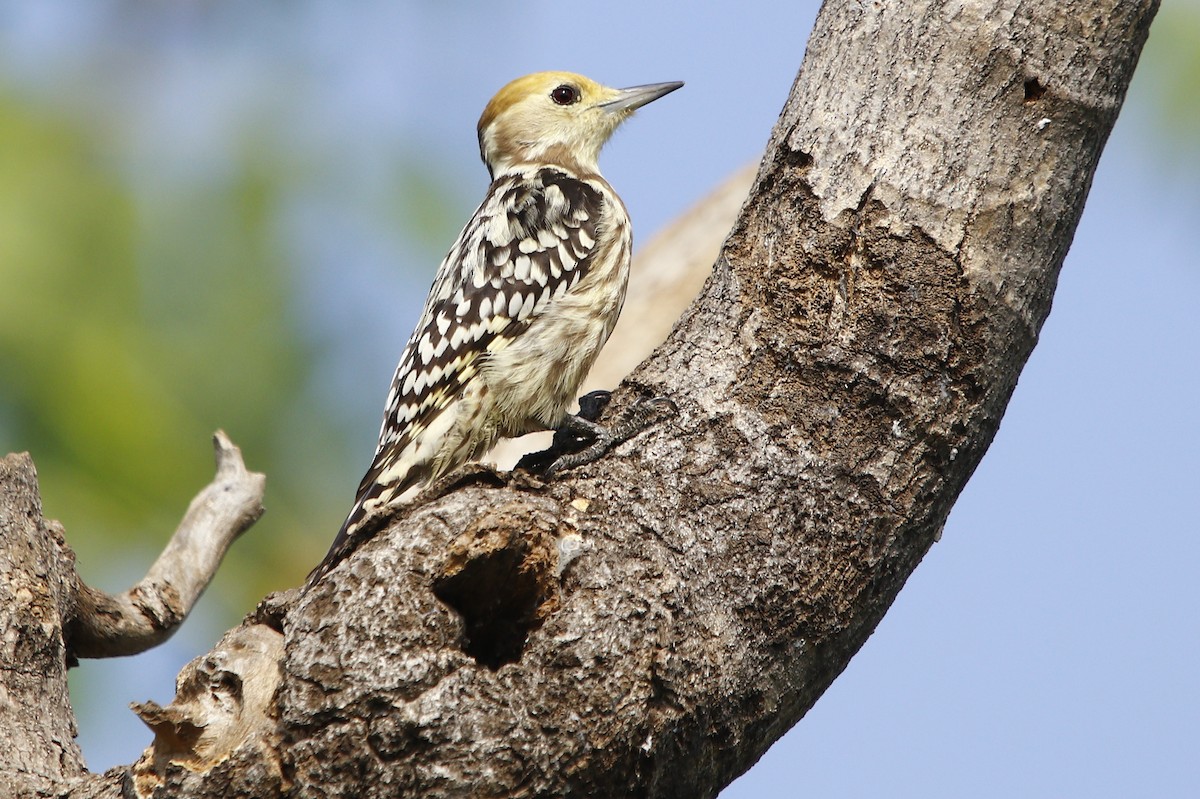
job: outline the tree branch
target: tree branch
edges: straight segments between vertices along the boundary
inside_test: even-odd
[[[7,752],[0,770],[0,796],[70,796],[81,798],[123,795],[127,773],[120,771],[88,776],[75,740],[76,728],[67,693],[66,667],[76,657],[102,657],[139,652],[166,639],[185,618],[212,577],[230,544],[262,514],[263,475],[246,471],[239,449],[220,431],[214,437],[218,473],[213,482],[195,497],[173,538],[142,581],[117,597],[86,587],[75,571],[74,555],[64,540],[60,524],[43,519],[35,469],[28,455],[11,455],[0,461],[0,629],[5,630],[0,660],[0,751]],[[266,672],[271,691],[278,679],[278,652],[260,644],[269,654],[270,668],[244,666],[258,662],[252,657],[231,658],[236,664],[224,673],[238,674],[238,711],[227,711],[227,730],[218,728],[218,715],[209,711],[199,723],[202,741],[212,749],[244,740],[241,729],[254,729],[271,694],[252,689],[263,682],[256,674]],[[265,637],[240,628],[221,642],[241,652],[252,648],[248,641],[279,639],[275,630]],[[154,718],[152,706],[140,707],[143,716],[165,742],[165,717]],[[206,682],[204,695],[218,695]],[[204,662],[223,662],[210,655]]]
[[[301,785],[350,794],[363,783],[421,796],[710,796],[744,770],[809,708],[864,642],[930,545],[991,439],[1045,315],[1101,150],[1119,108],[1155,5],[1075,1],[1067,4],[927,5],[883,4],[827,3],[749,199],[700,297],[663,346],[624,384],[615,409],[639,396],[669,396],[680,414],[598,462],[547,486],[519,477],[505,487],[479,484],[401,512],[384,533],[340,566],[287,616],[281,706],[284,769]],[[465,599],[442,590],[452,567],[479,590]],[[567,544],[581,553],[560,575],[543,554]]]
[[[217,467],[215,479],[194,498],[174,535],[143,579],[120,595],[111,595],[78,581],[78,605],[67,634],[70,650],[76,657],[108,657],[135,654],[160,644],[176,631],[210,582],[232,542],[261,516],[265,476],[247,471],[239,450],[221,430],[213,438]]]

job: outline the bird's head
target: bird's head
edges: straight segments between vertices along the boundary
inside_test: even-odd
[[[597,172],[598,153],[618,126],[638,108],[682,86],[681,82],[660,83],[621,89],[606,87],[580,75],[567,72],[539,72],[516,79],[501,89],[487,105],[478,123],[481,154],[494,178],[517,165],[528,163],[558,163],[588,172]]]

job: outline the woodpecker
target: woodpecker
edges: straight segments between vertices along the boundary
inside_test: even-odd
[[[483,201],[457,238],[439,267],[419,321],[401,356],[390,387],[375,456],[358,489],[355,502],[323,562],[307,577],[306,591],[356,546],[356,533],[370,513],[397,502],[464,463],[483,456],[498,439],[537,431],[567,429],[610,444],[604,429],[566,411],[616,322],[625,296],[632,246],[631,224],[624,204],[598,170],[598,153],[617,128],[636,109],[681,87],[681,81],[614,89],[569,72],[540,72],[516,79],[502,88],[485,107],[477,127],[481,155],[492,180]]]

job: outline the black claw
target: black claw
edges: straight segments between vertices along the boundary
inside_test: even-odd
[[[601,426],[595,422],[610,400],[610,392],[595,391],[579,399],[580,414],[568,415],[555,434],[551,447],[543,452],[526,455],[518,464],[518,468],[539,471],[548,478],[561,471],[577,467],[595,461],[620,444],[636,435],[657,420],[664,410],[674,412],[678,410],[671,400],[662,397],[639,401],[623,415],[619,421],[610,427]]]

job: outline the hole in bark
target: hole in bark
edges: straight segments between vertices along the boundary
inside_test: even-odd
[[[786,150],[785,154],[790,165],[801,170],[806,169],[812,166],[814,162],[813,156],[810,154],[801,150]]]
[[[461,614],[464,624],[463,650],[481,664],[491,669],[519,660],[529,635],[540,626],[557,604],[556,552],[553,534],[536,511],[525,505],[509,505],[484,517],[453,544],[446,563],[432,585],[435,596]]]
[[[1029,103],[1036,102],[1041,99],[1047,89],[1035,78],[1030,78],[1024,81],[1024,102]]]

